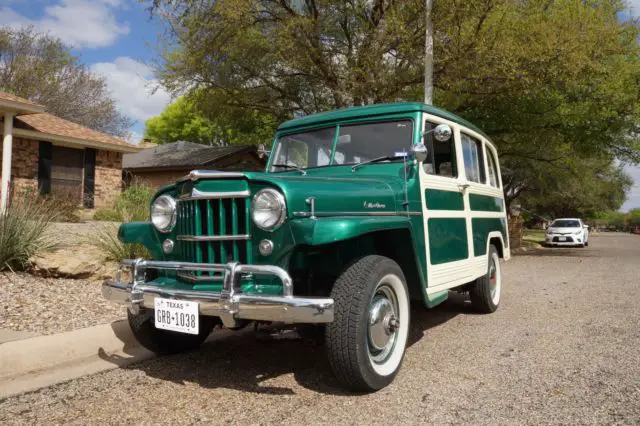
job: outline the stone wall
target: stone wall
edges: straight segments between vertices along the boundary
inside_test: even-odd
[[[95,208],[111,207],[122,188],[122,153],[102,150],[97,150],[96,156],[95,179],[94,204]]]
[[[15,137],[13,139],[12,159],[11,184],[13,193],[21,193],[26,190],[37,192],[38,188],[38,171],[39,143],[33,140]],[[2,156],[2,145],[0,142],[0,159]]]

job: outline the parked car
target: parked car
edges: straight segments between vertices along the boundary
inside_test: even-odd
[[[576,246],[585,247],[589,245],[589,230],[587,225],[583,223],[581,219],[575,218],[561,218],[553,221],[550,225],[546,232],[545,239],[546,246]]]
[[[446,300],[451,289],[470,294],[471,302],[478,312],[492,313],[500,306],[502,283],[500,259],[510,259],[507,220],[497,150],[481,130],[453,114],[424,104],[410,103],[356,107],[298,118],[279,125],[265,172],[218,172],[197,169],[174,184],[159,190],[152,200],[150,222],[122,224],[118,236],[124,243],[143,243],[154,258],[123,260],[115,279],[103,282],[103,297],[128,306],[128,318],[135,336],[142,345],[158,354],[173,353],[198,347],[216,325],[236,330],[250,321],[323,327],[328,357],[337,378],[349,389],[372,392],[390,384],[401,366],[410,330],[410,299],[420,300],[430,309]]]
[[[631,233],[638,234],[640,234],[640,226],[636,226],[631,228]]]

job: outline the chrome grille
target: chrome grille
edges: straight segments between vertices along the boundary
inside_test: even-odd
[[[187,262],[204,263],[225,263],[233,261],[248,264],[252,264],[252,247],[250,231],[249,214],[250,201],[248,193],[234,193],[230,194],[218,193],[201,194],[194,191],[193,196],[178,200],[177,237],[177,248],[180,259]],[[222,279],[220,275],[216,275],[212,272],[179,273],[180,278],[190,281],[202,281]]]

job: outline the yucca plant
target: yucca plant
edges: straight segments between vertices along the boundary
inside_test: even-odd
[[[150,254],[146,248],[141,244],[136,243],[130,244],[122,243],[117,237],[118,225],[114,224],[104,224],[95,227],[95,232],[88,241],[92,245],[100,250],[107,260],[112,261],[120,261],[124,259],[134,259],[139,257],[146,258],[150,258]]]
[[[16,195],[13,198],[5,213],[0,213],[0,270],[25,270],[29,265],[29,259],[40,253],[54,249],[56,245],[55,237],[48,232],[51,222],[55,220],[59,213],[54,209],[52,205],[35,196],[27,194]]]
[[[94,215],[94,220],[101,220],[117,222],[148,221],[150,201],[156,191],[152,188],[144,185],[135,184],[123,191],[116,199],[113,208],[96,211]],[[87,242],[96,247],[103,253],[107,260],[118,261],[129,258],[130,259],[139,257],[150,258],[150,253],[142,244],[124,244],[117,238],[118,224],[104,224],[95,228],[95,232]]]

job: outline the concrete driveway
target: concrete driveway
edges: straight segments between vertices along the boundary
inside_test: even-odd
[[[80,379],[0,402],[0,424],[46,423],[107,424],[191,424],[196,423],[387,424],[414,423],[497,424],[547,423],[578,424],[612,423],[637,424],[640,418],[640,317],[640,236],[604,233],[592,239],[590,247],[582,249],[546,249],[531,255],[516,256],[504,266],[503,297],[500,309],[493,315],[477,315],[470,311],[467,302],[458,296],[432,311],[415,305],[412,311],[412,334],[402,370],[392,385],[376,394],[356,395],[343,392],[332,377],[322,348],[302,341],[258,341],[249,331],[225,336],[192,353],[150,360],[136,365]]]

